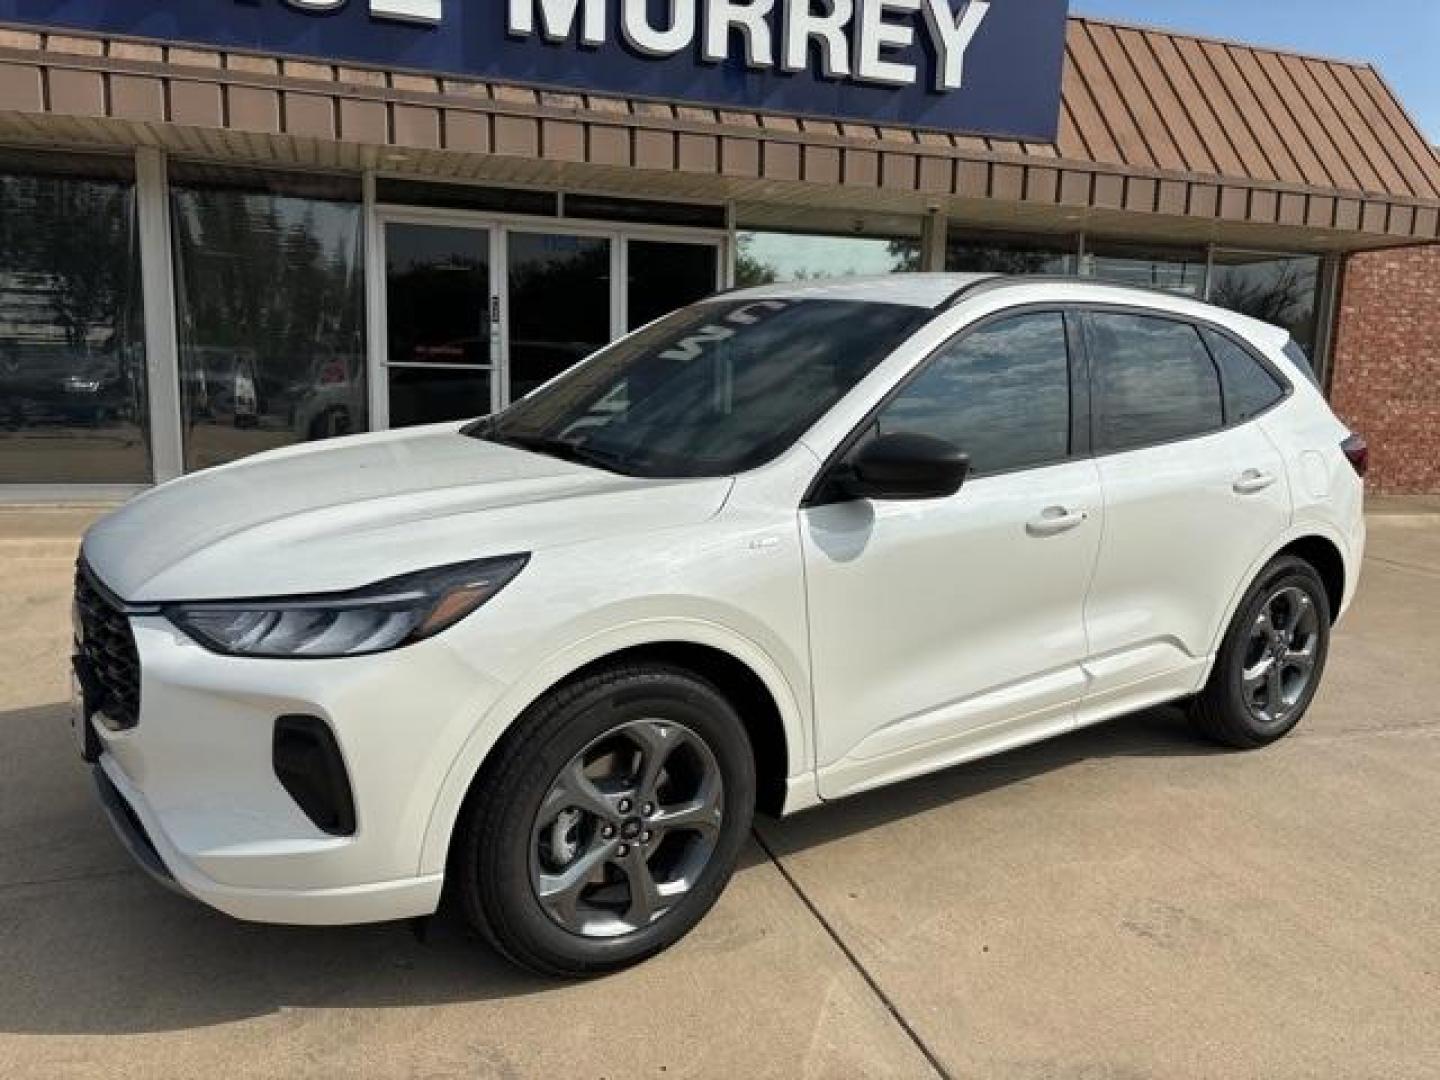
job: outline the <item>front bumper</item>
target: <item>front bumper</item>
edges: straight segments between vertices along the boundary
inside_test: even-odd
[[[158,615],[131,618],[141,671],[140,718],[132,729],[116,731],[92,719],[89,725],[101,744],[96,783],[113,825],[137,861],[161,882],[238,918],[264,922],[330,924],[382,921],[431,913],[439,903],[444,866],[422,866],[422,848],[439,791],[463,743],[499,694],[499,686],[439,639],[378,656],[307,661],[223,657],[203,649]],[[356,823],[352,835],[332,836],[315,825],[280,783],[271,757],[275,720],[290,713],[320,717],[335,735],[354,794]]]

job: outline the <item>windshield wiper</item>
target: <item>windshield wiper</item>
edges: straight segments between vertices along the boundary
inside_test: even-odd
[[[490,441],[624,475],[634,475],[623,465],[624,459],[618,455],[600,450],[569,440],[552,436],[520,434],[501,434],[493,426],[481,436]]]

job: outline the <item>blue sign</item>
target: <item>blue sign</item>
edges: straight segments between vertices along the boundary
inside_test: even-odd
[[[528,85],[1046,141],[1055,139],[1068,0],[0,0],[0,22],[72,29],[473,77]]]

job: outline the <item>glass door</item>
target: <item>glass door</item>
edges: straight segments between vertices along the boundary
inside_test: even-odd
[[[510,229],[506,235],[508,323],[508,400],[514,401],[575,364],[613,339],[612,302],[612,241],[609,236]]]
[[[497,300],[492,291],[492,229],[483,227],[390,222],[385,225],[386,302],[387,344],[383,374],[390,428],[461,419],[487,414],[493,410],[495,358],[499,353]]]

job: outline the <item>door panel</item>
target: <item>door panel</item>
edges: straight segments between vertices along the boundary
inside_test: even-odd
[[[1099,698],[1144,679],[1197,673],[1209,654],[1236,588],[1262,553],[1288,526],[1290,504],[1283,460],[1258,425],[1249,424],[1196,439],[1112,455],[1098,460],[1106,507],[1106,537],[1086,607],[1086,623],[1093,653],[1091,696]]]
[[[390,222],[385,227],[387,314],[386,379],[390,427],[463,419],[486,414],[492,410],[493,338],[491,316],[491,233],[489,229]]]
[[[1082,695],[1086,644],[1081,615],[1086,587],[1099,547],[1103,517],[1095,462],[1086,460],[971,481],[950,499],[914,503],[854,501],[801,512],[811,627],[821,793],[829,797],[863,786],[872,778],[893,779],[893,754],[908,757],[902,771],[916,773],[963,752],[965,738],[1053,720],[1054,731],[1070,726],[1073,705]],[[1032,527],[1057,506],[1086,516],[1073,528],[1039,533]]]
[[[633,330],[653,320],[715,292],[718,286],[718,246],[712,243],[680,242],[665,240],[629,239],[626,243],[626,330]]]
[[[517,400],[611,341],[611,242],[609,238],[507,230],[509,401]]]

